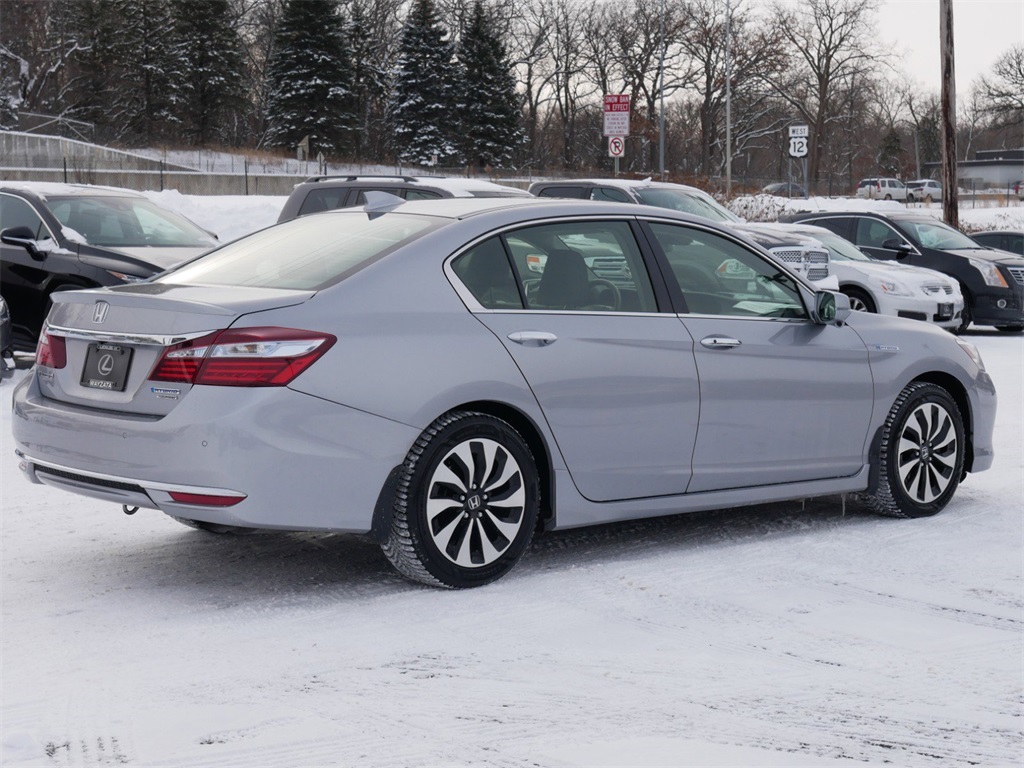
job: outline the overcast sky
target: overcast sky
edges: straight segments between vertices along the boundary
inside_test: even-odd
[[[954,31],[956,88],[958,99],[965,98],[971,85],[980,75],[989,73],[995,60],[1013,45],[1024,42],[1024,3],[1019,0],[954,0]],[[879,20],[879,37],[902,49],[902,68],[910,78],[921,83],[926,89],[938,91],[940,87],[939,32],[939,0],[883,0]]]

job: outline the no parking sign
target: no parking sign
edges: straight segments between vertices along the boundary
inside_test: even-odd
[[[623,157],[625,148],[624,139],[623,137],[614,136],[609,137],[608,148],[609,156],[615,158]]]

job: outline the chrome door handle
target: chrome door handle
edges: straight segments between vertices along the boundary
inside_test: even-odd
[[[508,339],[523,346],[538,347],[548,346],[557,340],[557,336],[551,333],[535,331],[519,331],[508,334]]]
[[[737,347],[741,345],[741,341],[730,337],[718,336],[709,336],[702,339],[700,342],[704,347],[712,349],[721,349]]]

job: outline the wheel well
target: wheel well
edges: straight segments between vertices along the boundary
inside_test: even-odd
[[[539,479],[540,505],[538,524],[542,529],[549,529],[554,525],[555,517],[554,494],[554,476],[550,451],[539,429],[533,420],[517,409],[507,405],[491,401],[476,401],[460,405],[452,410],[468,410],[488,414],[504,420],[515,428],[523,438],[535,457]]]
[[[965,471],[971,471],[973,466],[973,416],[965,387],[958,379],[951,375],[939,372],[933,372],[916,377],[915,381],[931,383],[941,387],[946,390],[955,401],[964,421],[964,431],[967,443],[965,454],[965,461],[964,465]]]

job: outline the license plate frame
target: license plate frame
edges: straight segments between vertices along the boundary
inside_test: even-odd
[[[133,350],[128,346],[103,342],[93,342],[88,347],[80,384],[84,387],[116,392],[124,391],[127,382]]]
[[[936,316],[940,321],[945,320],[953,319],[954,304],[950,302],[948,303],[938,303],[937,308]]]

